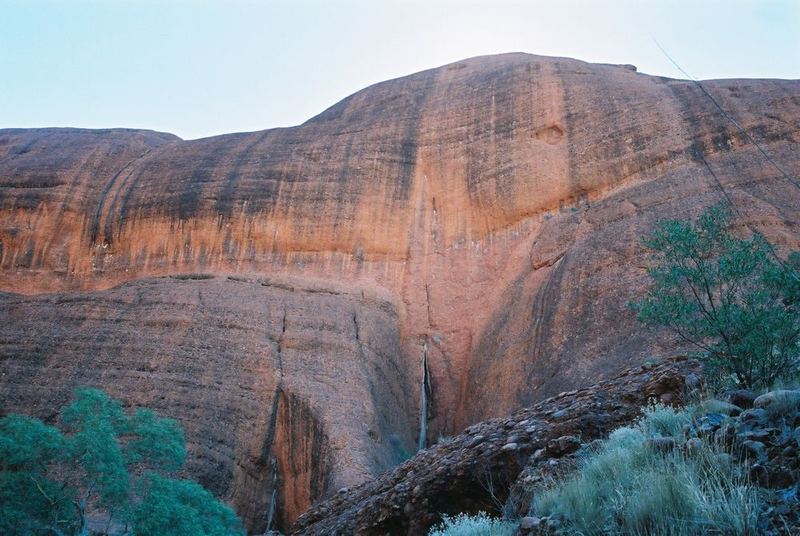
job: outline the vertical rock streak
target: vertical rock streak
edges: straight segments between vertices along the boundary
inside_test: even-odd
[[[421,365],[420,401],[419,422],[419,428],[418,451],[427,447],[427,434],[429,414],[429,400],[433,394],[428,363],[428,339],[425,335],[423,346]]]

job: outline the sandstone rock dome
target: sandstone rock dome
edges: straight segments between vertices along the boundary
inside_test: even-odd
[[[626,305],[645,284],[645,254],[639,241],[661,218],[693,216],[727,194],[739,211],[738,224],[763,232],[779,249],[800,245],[800,190],[765,158],[753,140],[791,176],[800,176],[800,80],[722,80],[702,82],[704,87],[752,138],[743,134],[693,82],[645,75],[629,67],[521,54],[504,54],[470,59],[371,86],[343,100],[300,126],[185,141],[168,134],[136,130],[0,129],[0,410],[30,412],[49,419],[78,385],[97,385],[129,404],[143,404],[180,420],[186,429],[192,476],[233,503],[251,530],[262,530],[274,489],[280,526],[287,527],[315,500],[381,473],[418,442],[421,390],[429,394],[428,437],[454,433],[479,420],[502,415],[561,391],[613,376],[627,366],[681,345],[663,334],[641,330]]]

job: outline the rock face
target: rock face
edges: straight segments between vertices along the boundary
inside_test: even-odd
[[[77,385],[98,385],[126,403],[154,408],[162,414],[177,416],[185,428],[189,450],[188,471],[217,494],[229,499],[246,522],[254,527],[264,523],[275,488],[279,526],[293,520],[333,483],[359,482],[396,464],[401,449],[413,442],[408,393],[414,389],[396,351],[400,344],[397,313],[384,299],[351,286],[348,290],[279,281],[195,277],[142,279],[105,291],[24,296],[0,293],[0,393],[5,411],[33,412],[50,421]]]
[[[0,291],[0,401],[3,411],[33,410],[47,416],[78,384],[97,384],[132,404],[149,404],[185,423],[193,458],[191,471],[235,503],[253,530],[263,530],[273,488],[283,528],[313,501],[378,473],[417,441],[420,384],[427,378],[429,437],[451,433],[565,390],[595,382],[678,343],[663,334],[642,331],[625,305],[643,289],[645,258],[639,240],[660,218],[692,216],[727,195],[738,208],[738,225],[763,232],[780,249],[798,246],[800,190],[762,156],[762,149],[791,176],[800,176],[800,81],[734,80],[703,82],[716,101],[759,145],[741,133],[694,83],[642,75],[627,67],[516,54],[471,59],[366,88],[297,127],[187,141],[150,131],[50,129],[0,131]]]

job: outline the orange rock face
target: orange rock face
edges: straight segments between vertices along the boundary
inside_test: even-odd
[[[0,390],[3,411],[33,410],[47,417],[78,384],[100,385],[132,404],[146,404],[183,421],[190,444],[193,474],[233,501],[252,529],[263,529],[274,489],[280,526],[289,524],[314,500],[381,472],[416,443],[424,347],[430,376],[430,436],[453,433],[478,420],[503,414],[566,389],[595,382],[678,343],[665,335],[643,331],[625,306],[644,288],[646,256],[638,240],[662,218],[691,216],[728,194],[741,214],[737,224],[761,231],[781,249],[799,246],[800,190],[783,176],[694,83],[642,75],[624,66],[596,65],[565,59],[511,54],[476,58],[368,87],[297,127],[184,141],[169,135],[143,131],[0,130],[0,291]],[[800,176],[800,81],[728,80],[703,82],[715,99],[789,175]]]

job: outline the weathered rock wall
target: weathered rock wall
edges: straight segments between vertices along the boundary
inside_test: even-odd
[[[279,281],[249,281],[195,276],[199,279],[141,279],[110,290],[33,296],[0,293],[0,398],[2,410],[32,413],[51,422],[77,386],[100,386],[129,405],[141,405],[178,418],[188,434],[188,472],[213,491],[231,501],[251,528],[263,530],[276,484],[276,520],[282,527],[293,520],[315,499],[343,486],[353,485],[397,463],[398,446],[411,449],[415,418],[406,393],[413,390],[395,348],[399,347],[398,316],[392,303],[370,290]],[[273,478],[273,458],[278,472]]]
[[[0,130],[0,289],[23,295],[4,298],[8,337],[3,340],[3,389],[19,389],[34,377],[63,395],[82,379],[78,371],[96,370],[96,383],[110,382],[112,366],[94,350],[112,333],[139,350],[137,359],[168,363],[180,349],[156,320],[143,337],[136,336],[141,305],[97,296],[129,295],[136,286],[156,284],[163,303],[184,303],[187,284],[220,287],[226,276],[293,282],[297,290],[278,300],[304,310],[303,352],[291,374],[299,382],[323,382],[326,390],[278,389],[275,370],[242,380],[259,386],[258,411],[269,413],[274,401],[284,401],[280,418],[261,420],[251,433],[308,442],[297,461],[284,448],[279,479],[288,522],[316,494],[380,471],[389,458],[386,442],[395,429],[407,446],[415,437],[423,346],[427,340],[432,388],[430,435],[449,434],[481,419],[503,414],[564,389],[587,384],[678,344],[664,335],[640,330],[626,304],[643,289],[645,256],[638,240],[662,218],[692,216],[727,195],[740,211],[737,226],[761,231],[781,249],[798,246],[800,193],[718,109],[694,83],[644,75],[623,66],[589,64],[569,59],[510,54],[472,59],[368,87],[297,127],[187,141],[149,131]],[[720,105],[792,176],[800,176],[800,81],[726,80],[703,83]],[[231,382],[248,375],[245,360],[273,361],[274,346],[261,341],[259,346],[205,348],[187,378],[229,353]],[[230,478],[246,518],[255,519],[271,483],[271,467],[261,466]],[[233,335],[217,319],[223,311],[174,307],[175,315],[208,326],[202,337],[226,342]],[[243,295],[232,281],[218,292],[225,314],[251,311],[267,287]],[[87,301],[82,310],[94,320],[65,323],[55,314],[61,299]],[[47,360],[34,358],[53,336],[64,338],[67,327],[80,330],[84,345],[52,346]],[[40,400],[42,410],[58,406],[36,389],[24,397],[0,396],[9,411]],[[216,274],[217,279],[191,282],[150,277],[196,273]],[[380,296],[380,306],[366,305],[354,322],[350,307],[369,296]],[[180,419],[194,417],[180,405],[164,403],[162,409]],[[170,389],[167,380],[145,372],[153,392]],[[331,452],[332,465],[313,465],[314,452]],[[287,415],[313,416],[313,423],[302,425]],[[358,326],[373,321],[373,336]],[[300,289],[336,288],[335,294]],[[255,327],[244,338],[259,341]],[[31,316],[38,329],[24,331]],[[233,433],[221,440],[231,450]],[[378,445],[357,438],[378,436]],[[65,370],[53,373],[55,359]]]

